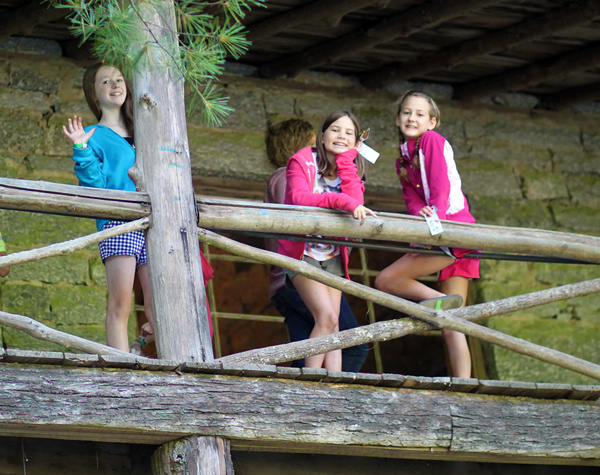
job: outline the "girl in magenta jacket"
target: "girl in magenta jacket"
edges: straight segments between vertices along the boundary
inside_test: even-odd
[[[358,155],[360,130],[355,116],[349,111],[338,111],[326,117],[317,133],[317,145],[315,149],[308,147],[301,150],[289,159],[287,166],[285,204],[319,207],[337,209],[350,213],[363,224],[368,215],[377,216],[372,211],[364,206],[364,185],[362,179],[364,175],[364,159]],[[339,332],[339,315],[341,291],[287,270],[286,275],[300,294],[304,302],[315,318],[315,325],[310,335],[311,338]],[[320,269],[348,278],[348,253],[345,247],[334,245],[280,240],[278,253],[304,261]],[[331,371],[341,371],[341,349],[331,352],[306,358],[306,366],[317,368],[324,367]]]
[[[396,120],[400,135],[400,156],[397,162],[397,170],[402,186],[402,194],[410,214],[424,217],[433,215],[434,205],[440,219],[469,223],[475,222],[461,188],[461,182],[454,159],[452,147],[441,135],[433,130],[440,125],[440,112],[434,101],[423,92],[409,91],[399,99]],[[417,301],[438,298],[457,293],[466,302],[469,278],[479,278],[479,260],[461,256],[473,251],[466,249],[443,249],[448,255],[435,256],[408,253],[380,273],[374,284],[379,289],[401,297]],[[463,334],[448,330],[442,330],[447,345],[453,376],[468,378],[471,372],[471,361],[466,339]],[[421,283],[416,279],[440,271],[440,292]]]

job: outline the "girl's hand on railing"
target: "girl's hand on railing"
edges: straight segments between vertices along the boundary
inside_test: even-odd
[[[361,226],[363,225],[366,219],[367,215],[370,215],[374,217],[377,217],[376,213],[371,210],[363,205],[359,205],[353,212],[353,215],[354,219],[361,220],[360,225]]]

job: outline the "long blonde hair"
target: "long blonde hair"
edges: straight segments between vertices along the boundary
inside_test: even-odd
[[[420,91],[413,90],[409,90],[402,95],[396,102],[397,106],[395,117],[398,122],[404,102],[410,97],[418,97],[426,100],[429,105],[429,116],[436,119],[436,123],[433,129],[438,128],[441,122],[441,113],[435,101],[428,95]],[[398,160],[399,160],[401,169],[400,174],[400,180],[408,180],[408,175],[406,169],[405,159],[400,151]],[[413,158],[413,165],[416,169],[420,169],[419,152],[419,146],[421,137],[419,137],[416,142]],[[401,146],[406,140],[399,126],[398,128],[399,136],[399,146]]]

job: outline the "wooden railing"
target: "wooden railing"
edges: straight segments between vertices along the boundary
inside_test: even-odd
[[[347,214],[329,210],[228,200],[220,200],[197,197],[199,237],[204,242],[250,259],[291,269],[295,272],[371,302],[411,315],[415,319],[380,322],[328,336],[226,356],[220,360],[241,365],[248,363],[279,363],[368,342],[385,341],[429,328],[448,328],[600,380],[599,365],[480,326],[473,322],[489,317],[560,300],[600,292],[600,279],[593,280],[450,311],[437,311],[316,269],[300,261],[242,244],[210,231],[206,228],[231,231],[257,231],[265,233],[310,234],[464,247],[498,252],[525,253],[538,256],[548,255],[600,263],[600,237],[540,230],[445,222],[443,235],[432,237],[422,220],[409,216],[381,213],[361,226]],[[131,223],[111,229],[110,236],[148,227],[150,208],[147,195],[22,180],[0,179],[0,208],[113,219],[139,219]],[[0,312],[0,324],[18,328],[36,337],[87,352],[131,356],[123,352],[50,329],[27,317]],[[0,257],[0,268],[67,253],[107,238],[107,230],[66,242]]]

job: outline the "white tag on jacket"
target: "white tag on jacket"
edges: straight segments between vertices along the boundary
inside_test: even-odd
[[[425,216],[425,219],[428,225],[429,229],[431,235],[435,235],[443,233],[443,228],[437,213],[436,207],[434,205],[433,209],[434,213],[432,216]]]
[[[359,152],[359,154],[363,157],[368,161],[373,164],[375,163],[380,155],[380,153],[376,151],[367,145],[363,143]]]

